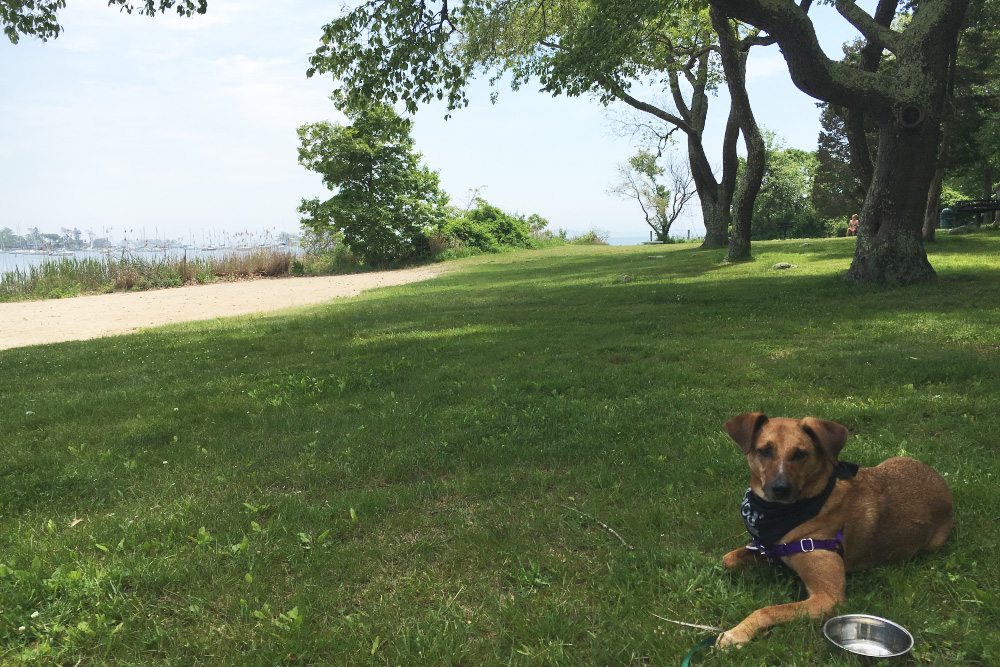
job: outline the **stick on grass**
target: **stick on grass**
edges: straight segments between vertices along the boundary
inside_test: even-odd
[[[572,507],[561,505],[561,507],[574,512],[584,517],[594,521],[603,528],[619,539],[623,545],[630,550],[634,551],[636,549],[620,536],[620,534],[612,528],[603,522],[588,514]]]

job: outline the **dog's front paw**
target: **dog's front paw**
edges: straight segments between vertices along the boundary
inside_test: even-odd
[[[725,568],[730,571],[742,569],[747,566],[753,557],[752,553],[745,546],[727,553],[723,556],[722,561]]]
[[[748,642],[750,638],[745,636],[735,628],[719,635],[716,641],[716,647],[723,648],[733,647],[738,648]]]

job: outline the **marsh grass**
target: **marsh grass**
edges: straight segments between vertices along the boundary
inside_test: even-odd
[[[261,277],[289,276],[292,259],[290,252],[268,249],[256,249],[248,252],[232,252],[216,257],[200,257],[189,260],[186,255],[179,257],[149,257],[128,253],[100,258],[65,258],[3,273],[0,277],[0,302],[77,296],[82,294],[140,290],[179,286],[187,284]]]
[[[1000,350],[1000,235],[943,238],[929,250],[942,281],[896,292],[851,288],[839,281],[854,248],[851,239],[755,243],[755,261],[724,266],[721,252],[691,247],[574,247],[468,258],[442,278],[289,313],[180,325],[122,337],[0,352],[3,402],[0,412],[0,661],[6,664],[231,665],[676,665],[702,635],[652,616],[730,627],[756,608],[802,598],[802,585],[778,570],[759,570],[732,577],[719,565],[722,554],[746,540],[737,510],[746,482],[745,463],[720,424],[739,412],[819,416],[848,425],[852,436],[842,456],[866,466],[901,453],[922,459],[947,476],[957,507],[955,532],[939,553],[850,577],[843,611],[878,614],[899,621],[916,636],[916,664],[1000,665],[1000,577],[996,563]],[[826,644],[817,623],[803,620],[777,628],[739,651],[698,653],[698,665],[858,665]],[[595,522],[614,528],[633,550]],[[774,272],[779,260],[800,268]]]

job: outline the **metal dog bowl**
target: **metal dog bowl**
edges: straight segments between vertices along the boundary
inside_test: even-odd
[[[851,614],[831,618],[823,625],[823,632],[827,639],[839,647],[858,655],[887,658],[899,656],[910,651],[914,643],[913,638],[905,628],[889,620],[874,616],[861,614]]]

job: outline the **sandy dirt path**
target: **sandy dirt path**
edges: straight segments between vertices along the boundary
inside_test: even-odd
[[[28,302],[0,303],[0,350],[32,345],[86,339],[131,333],[140,329],[173,323],[266,312],[318,303],[337,298],[355,296],[365,290],[426,280],[444,273],[442,264],[409,269],[339,276],[268,279],[229,283],[218,283],[140,292],[120,293]]]

